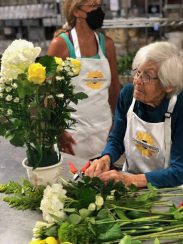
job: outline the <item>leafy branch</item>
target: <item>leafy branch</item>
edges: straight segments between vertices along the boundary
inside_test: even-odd
[[[11,195],[3,197],[3,200],[8,203],[10,207],[14,207],[18,209],[19,210],[24,210],[29,209],[34,210],[39,209],[40,203],[43,197],[44,186],[38,186],[36,187],[31,184],[28,180],[24,179],[23,179],[21,184],[17,182],[11,181],[9,183],[5,184],[0,184],[0,192],[3,193]]]

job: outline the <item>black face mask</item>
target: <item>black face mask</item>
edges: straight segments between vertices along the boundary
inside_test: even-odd
[[[102,27],[104,18],[105,17],[105,13],[103,11],[101,7],[98,8],[88,13],[87,12],[87,16],[86,21],[89,26],[92,30],[95,30]]]

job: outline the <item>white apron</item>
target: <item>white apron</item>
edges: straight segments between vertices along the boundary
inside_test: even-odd
[[[175,95],[171,97],[169,104],[168,110],[165,114],[165,121],[157,123],[148,123],[139,118],[133,111],[134,105],[136,100],[134,98],[130,107],[127,114],[127,128],[124,140],[125,152],[126,158],[126,162],[125,162],[122,170],[127,172],[136,174],[141,173],[145,173],[150,171],[157,170],[163,168],[167,168],[169,165],[169,161],[171,145],[171,114],[173,110],[176,103],[177,96]]]
[[[76,142],[73,148],[76,156],[89,159],[99,156],[103,149],[106,143],[107,136],[112,124],[112,115],[110,107],[108,101],[108,96],[109,88],[111,80],[111,76],[109,64],[107,59],[104,55],[99,44],[98,36],[95,32],[96,39],[98,44],[98,49],[99,59],[89,58],[81,58],[81,54],[80,50],[77,36],[75,28],[71,30],[71,31],[76,57],[78,59],[81,61],[81,71],[79,76],[73,78],[72,82],[75,88],[75,92],[83,92],[87,94],[88,98],[80,101],[77,105],[71,104],[77,110],[72,114],[72,118],[76,119],[77,123],[73,130],[68,130]]]

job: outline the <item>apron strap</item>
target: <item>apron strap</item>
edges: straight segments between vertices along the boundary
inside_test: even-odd
[[[71,31],[71,35],[73,40],[74,50],[75,48],[75,53],[77,58],[81,58],[81,54],[80,50],[79,43],[77,35],[76,30],[74,27]]]
[[[74,27],[71,31],[72,39],[73,39],[73,43],[75,51],[75,53],[77,58],[81,58],[81,53],[79,45],[78,37],[77,36],[76,30]],[[100,46],[99,39],[99,38],[96,32],[94,32],[96,39],[98,47],[98,54],[100,58],[104,57],[104,55]]]
[[[98,34],[95,32],[94,33],[97,41],[98,49],[98,54],[100,58],[105,57],[105,56],[100,45],[99,38]]]
[[[171,116],[175,105],[177,100],[177,95],[173,95],[170,100],[169,103],[168,109],[166,113],[165,114],[165,133],[164,131],[165,135],[165,167],[166,169],[169,165],[169,162],[171,146],[172,143],[171,138]]]
[[[135,100],[134,96],[131,104],[128,110],[127,114],[128,116],[128,112],[129,113],[133,112],[133,110],[136,99]]]

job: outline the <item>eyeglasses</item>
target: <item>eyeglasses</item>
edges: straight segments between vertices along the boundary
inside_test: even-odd
[[[151,80],[157,80],[160,78],[156,77],[152,77],[148,74],[145,72],[141,72],[137,69],[135,69],[131,71],[131,76],[135,79],[139,79],[140,77],[144,84],[145,83],[150,83]]]

